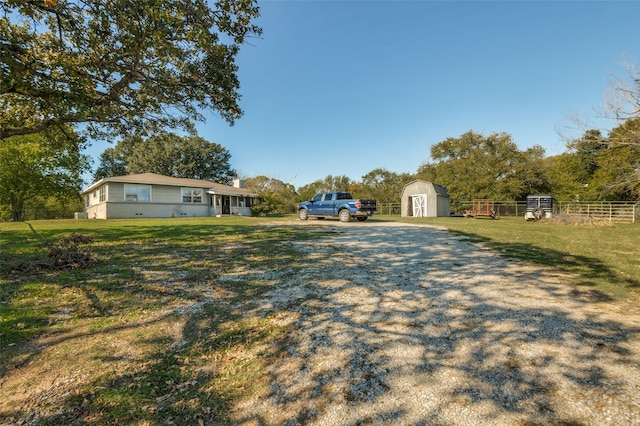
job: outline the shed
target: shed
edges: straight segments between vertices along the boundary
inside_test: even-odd
[[[401,217],[446,217],[450,215],[450,210],[449,195],[445,187],[429,182],[422,180],[414,180],[404,186],[401,198]]]

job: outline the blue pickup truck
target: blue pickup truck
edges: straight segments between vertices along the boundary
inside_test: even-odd
[[[328,192],[316,194],[310,201],[301,202],[298,207],[298,217],[302,220],[307,220],[310,216],[314,216],[321,220],[327,217],[337,217],[343,222],[348,222],[355,218],[359,221],[364,221],[373,215],[376,209],[377,205],[375,200],[365,200],[353,199],[352,195],[348,192]]]

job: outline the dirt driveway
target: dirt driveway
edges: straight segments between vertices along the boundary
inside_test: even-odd
[[[232,414],[237,424],[286,424],[349,425],[370,424],[431,425],[518,424],[625,425],[640,424],[640,316],[636,306],[629,306],[565,284],[567,277],[549,269],[508,260],[437,228],[397,224],[325,222],[311,221],[301,224],[329,237],[318,241],[293,243],[307,253],[308,262],[299,273],[268,277],[279,283],[262,305],[254,307],[250,314],[281,310],[281,322],[296,325],[269,371],[270,383],[266,391],[240,403]]]

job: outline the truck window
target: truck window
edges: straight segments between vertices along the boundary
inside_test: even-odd
[[[344,192],[340,192],[342,193],[338,193],[338,199],[340,200],[351,199],[352,197],[350,193]]]
[[[323,200],[328,201],[332,201],[333,199],[334,194],[332,193],[328,193],[326,194],[325,195],[325,199]]]
[[[318,194],[313,197],[312,201],[320,201],[322,198],[322,194]]]

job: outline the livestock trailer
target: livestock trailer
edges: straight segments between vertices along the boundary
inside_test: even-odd
[[[539,220],[545,218],[551,218],[553,215],[554,198],[550,194],[539,194],[537,195],[527,195],[527,206],[525,216],[525,220]]]

